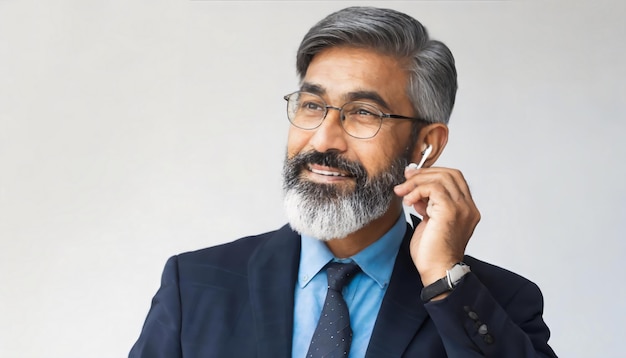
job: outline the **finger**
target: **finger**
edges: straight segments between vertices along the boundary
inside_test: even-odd
[[[438,183],[431,183],[418,186],[409,193],[403,197],[403,203],[408,206],[416,206],[422,210],[428,210],[435,206],[439,209],[454,209],[458,201],[452,198],[450,193],[445,186]],[[432,216],[429,212],[428,216]]]
[[[406,172],[407,181],[395,187],[394,190],[397,195],[403,197],[408,195],[418,187],[424,185],[437,183],[442,185],[452,198],[456,200],[465,196],[464,189],[468,191],[467,187],[464,182],[464,178],[460,174],[460,172],[443,168],[427,168],[429,169],[410,170]],[[463,185],[458,182],[461,181]]]
[[[425,214],[432,217],[436,216],[440,213],[445,216],[459,216],[464,217],[472,212],[475,207],[468,189],[462,177],[453,171],[444,171],[433,177],[431,172],[430,174],[422,173],[419,179],[411,180],[408,185],[411,189],[403,198],[404,204],[408,206],[414,206],[417,212],[418,208],[421,215]],[[402,192],[399,188],[398,192]],[[459,183],[460,180],[463,184]]]
[[[465,222],[470,223],[472,230],[480,220],[480,213],[469,194],[456,197],[450,194],[446,187],[438,183],[432,183],[419,186],[406,196],[404,198],[404,204],[408,206],[412,206],[420,215],[428,217],[437,221],[442,220],[446,222],[450,221],[455,222],[462,226]]]
[[[412,205],[414,209],[419,215],[423,217],[427,217],[427,210],[428,202],[423,200],[420,200]],[[407,206],[411,206],[411,205],[407,205]]]

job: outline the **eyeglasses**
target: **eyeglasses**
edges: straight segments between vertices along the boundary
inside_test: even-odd
[[[283,96],[287,103],[287,113],[289,121],[296,127],[306,130],[312,130],[318,128],[322,123],[326,117],[329,109],[339,110],[340,114],[341,124],[346,133],[353,137],[361,139],[368,139],[373,137],[379,132],[384,118],[403,119],[430,123],[429,121],[419,118],[415,118],[392,114],[384,113],[376,107],[368,103],[356,101],[346,103],[342,106],[338,107],[327,105],[323,98],[316,94],[299,91]]]

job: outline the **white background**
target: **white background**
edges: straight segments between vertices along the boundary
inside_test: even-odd
[[[411,14],[427,26],[432,36],[447,43],[457,58],[460,87],[451,123],[450,144],[438,164],[463,170],[483,216],[467,252],[515,271],[538,283],[545,294],[545,318],[553,333],[551,344],[561,357],[622,357],[626,297],[623,262],[626,251],[625,129],[626,7],[622,1],[379,1],[375,2],[287,1],[43,1],[0,0],[0,357],[125,357],[140,331],[167,257],[282,226],[281,172],[288,126],[282,95],[296,89],[295,51],[307,29],[331,11],[357,4],[391,7]]]

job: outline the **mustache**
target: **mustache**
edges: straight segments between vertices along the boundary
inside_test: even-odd
[[[341,156],[336,152],[332,151],[326,152],[321,152],[313,150],[308,152],[300,153],[288,160],[290,166],[299,172],[304,169],[307,169],[310,164],[315,164],[338,169],[357,179],[363,179],[367,178],[367,172],[362,164],[358,162],[349,160]]]

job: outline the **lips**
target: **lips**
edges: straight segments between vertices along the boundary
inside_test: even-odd
[[[332,170],[332,168],[322,169],[318,167],[308,166],[308,170],[312,172],[313,173],[320,175],[334,177],[351,177],[353,176],[339,171],[337,170]]]

